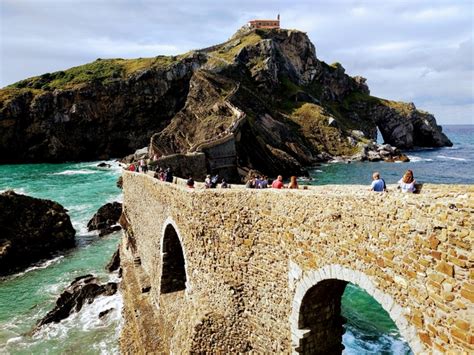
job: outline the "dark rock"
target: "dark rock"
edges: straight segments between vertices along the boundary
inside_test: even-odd
[[[114,253],[111,259],[106,266],[106,270],[107,270],[110,272],[112,272],[118,269],[120,265],[120,248],[118,248]]]
[[[117,179],[116,186],[121,189],[123,188],[123,177],[121,176]]]
[[[52,322],[57,323],[66,318],[73,312],[78,312],[82,309],[83,305],[92,303],[97,296],[102,295],[109,296],[115,294],[117,290],[117,283],[110,282],[104,285],[99,284],[97,279],[91,274],[79,277],[74,280],[59,297],[56,302],[56,306],[41,319],[37,323],[33,331],[34,332],[38,330],[41,326]]]
[[[398,153],[384,158],[384,161],[387,162],[408,162],[410,161],[409,157],[404,154],[398,152]]]
[[[109,309],[102,311],[99,313],[98,318],[101,319],[105,317],[107,315],[113,310],[115,309],[113,308],[109,308]]]
[[[0,95],[0,162],[53,162],[93,160],[103,158],[124,156],[147,145],[152,134],[165,128],[170,120],[184,105],[189,87],[189,81],[193,72],[207,59],[203,55],[195,53],[181,59],[172,61],[162,66],[154,66],[142,71],[101,81],[93,79],[80,85],[72,85],[52,91],[47,90],[53,79],[42,83],[36,78],[30,79],[17,83],[15,88],[3,89],[10,95]]]
[[[17,194],[13,191],[6,191],[0,195],[0,275],[8,274],[26,268],[31,264],[45,258],[51,257],[56,251],[67,249],[75,246],[75,231],[65,208],[56,202]]]
[[[99,235],[102,236],[113,232],[121,229],[121,227],[117,224],[121,215],[122,211],[122,204],[118,202],[114,202],[112,203],[108,203],[101,207],[99,209],[89,222],[87,226],[89,231],[95,230],[99,230]]]
[[[111,165],[104,162],[102,162],[98,164],[97,167],[108,168],[112,167],[111,166]]]
[[[121,229],[120,225],[113,225],[115,226],[106,227],[102,229],[100,229],[99,236],[101,237],[112,233],[117,231],[121,230]]]

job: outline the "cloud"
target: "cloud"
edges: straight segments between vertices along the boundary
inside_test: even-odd
[[[306,31],[316,47],[318,58],[330,63],[337,61],[343,64],[348,74],[366,76],[373,95],[400,100],[413,101],[418,107],[435,112],[441,122],[451,122],[455,116],[466,121],[472,119],[474,58],[472,5],[469,1],[453,3],[447,0],[415,0],[408,2],[365,0],[322,1],[300,0],[291,1],[277,0],[272,1],[230,0],[221,2],[206,0],[182,0],[178,2],[161,0],[0,0],[1,41],[0,68],[0,87],[31,76],[63,69],[93,61],[97,58],[118,57],[124,58],[149,57],[161,54],[177,54],[225,41],[242,25],[252,18],[258,17],[273,18],[280,12],[284,27]]]
[[[459,17],[462,13],[461,9],[456,6],[440,6],[442,7],[430,8],[422,9],[418,11],[408,11],[404,12],[402,16],[406,19],[410,21],[419,22],[434,21],[455,19]]]

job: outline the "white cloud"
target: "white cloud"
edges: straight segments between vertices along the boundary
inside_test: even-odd
[[[466,122],[472,117],[474,71],[473,14],[471,1],[425,0],[400,1],[354,0],[336,1],[288,0],[231,0],[219,2],[207,0],[181,0],[180,2],[161,0],[0,0],[0,87],[30,76],[64,69],[92,61],[97,58],[116,57],[127,58],[155,56],[161,54],[176,54],[222,42],[250,19],[256,17],[274,18],[280,12],[283,27],[299,29],[307,33],[315,45],[318,57],[330,63],[338,61],[345,67],[348,74],[366,76],[373,95],[391,99],[413,101],[417,106],[437,114],[438,121],[445,122],[460,118]]]
[[[458,18],[462,13],[461,9],[456,6],[440,6],[442,7],[424,9],[417,11],[407,11],[403,13],[403,18],[404,18],[410,21],[420,22],[431,21],[449,20]]]
[[[367,7],[359,6],[351,9],[351,13],[356,16],[364,16],[368,14],[369,12],[368,8]]]
[[[167,55],[171,55],[179,53],[180,50],[177,46],[169,44],[145,43],[139,43],[131,41],[126,41],[114,40],[104,37],[98,38],[87,38],[83,41],[83,45],[87,46],[88,50],[91,52],[99,53],[103,56],[122,57],[127,57],[131,55],[137,57],[150,57],[158,55],[156,54]]]

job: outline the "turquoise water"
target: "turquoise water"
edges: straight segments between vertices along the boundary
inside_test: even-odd
[[[0,190],[14,189],[18,192],[36,197],[56,200],[68,209],[73,225],[77,232],[76,237],[78,247],[47,261],[41,262],[18,274],[0,280],[0,353],[17,354],[55,354],[67,352],[85,354],[118,353],[118,337],[121,321],[121,298],[119,294],[109,297],[97,298],[93,304],[85,306],[81,312],[60,323],[46,326],[33,336],[28,335],[37,320],[44,316],[54,305],[56,298],[75,277],[90,273],[98,276],[101,281],[117,281],[117,275],[105,273],[104,267],[117,247],[120,237],[120,232],[100,239],[95,233],[87,232],[86,224],[99,207],[107,202],[120,200],[121,192],[115,185],[121,169],[116,165],[110,169],[96,168],[97,162],[72,164],[41,164],[0,166]],[[98,313],[109,308],[115,308],[102,320],[98,320]]]
[[[405,163],[368,162],[338,163],[331,163],[323,164],[311,170],[310,174],[313,179],[310,183],[315,185],[336,184],[370,184],[373,171],[379,171],[387,183],[396,183],[403,175],[407,169],[413,170],[415,178],[419,183],[456,184],[474,184],[474,125],[443,126],[444,131],[453,143],[453,147],[449,147],[433,149],[420,149],[406,152],[412,161]]]
[[[118,244],[120,232],[101,239],[87,230],[86,224],[99,207],[107,202],[121,200],[121,191],[114,185],[121,171],[116,162],[112,169],[96,168],[97,162],[85,163],[20,165],[0,166],[0,190],[11,189],[36,197],[52,199],[60,203],[68,209],[77,234],[78,247],[51,260],[35,265],[24,272],[0,280],[0,353],[17,354],[56,354],[65,352],[87,354],[110,354],[118,352],[118,338],[121,322],[120,312],[122,301],[120,295],[99,298],[91,305],[85,306],[81,312],[58,324],[49,325],[33,336],[27,335],[37,320],[43,316],[52,308],[57,297],[74,277],[90,273],[97,275],[102,281],[116,280],[118,276],[105,273],[104,267]],[[379,170],[388,183],[396,182],[406,169],[414,170],[416,178],[422,182],[447,183],[474,183],[472,167],[474,156],[473,126],[461,127],[451,126],[444,129],[456,146],[450,148],[434,149],[409,152],[413,162],[404,164],[380,163],[325,164],[313,170],[314,184],[343,183],[369,184],[372,170]],[[355,286],[347,286],[343,299],[343,314],[348,320],[343,340],[346,354],[394,353],[403,354],[411,352],[408,345],[401,340],[395,325],[381,307],[367,294]],[[98,320],[98,312],[114,307],[113,311],[103,320]]]
[[[386,311],[368,294],[360,288],[348,283],[342,298],[342,314],[346,319],[345,332],[343,336],[343,343],[345,347],[344,354],[349,355],[372,354],[412,354],[410,347],[401,337],[396,326]]]

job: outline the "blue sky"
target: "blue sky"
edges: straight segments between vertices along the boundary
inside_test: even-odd
[[[372,95],[391,99],[414,102],[417,107],[435,114],[439,123],[445,124],[474,123],[474,1],[467,0],[449,1],[424,0],[398,1],[355,1],[351,0],[315,1],[249,1],[129,0],[0,0],[1,39],[0,44],[0,86],[2,87],[27,77],[68,68],[102,58],[130,58],[155,56],[159,54],[176,54],[222,42],[228,38],[242,25],[252,18],[274,18],[280,12],[283,27],[306,31],[315,45],[318,58],[329,63],[338,61],[345,67],[348,74],[366,76]]]

